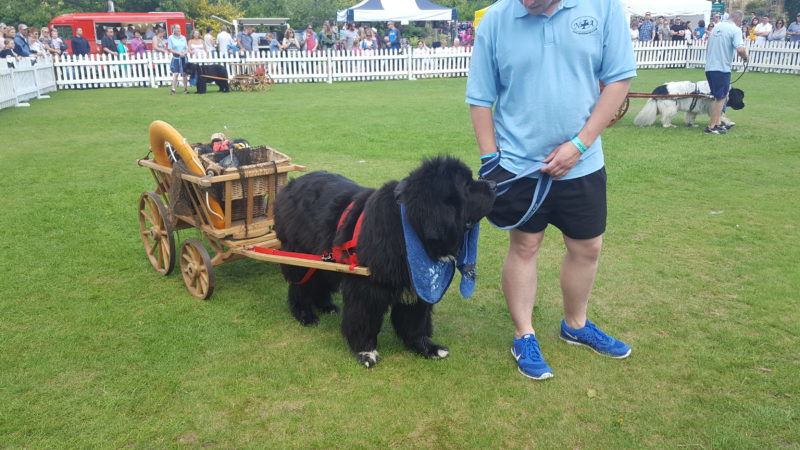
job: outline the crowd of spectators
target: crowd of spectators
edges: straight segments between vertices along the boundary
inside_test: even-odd
[[[708,25],[701,18],[695,27],[691,22],[683,22],[680,17],[669,18],[662,16],[657,16],[654,20],[649,12],[643,17],[632,17],[630,24],[630,36],[633,41],[659,41],[682,42],[707,41],[715,25],[722,21],[722,16],[716,12]],[[781,41],[800,42],[800,12],[794,21],[787,27],[783,18],[778,18],[773,23],[767,14],[760,18],[753,13],[751,19],[743,22],[742,27],[743,38],[757,45],[763,45],[768,42]]]

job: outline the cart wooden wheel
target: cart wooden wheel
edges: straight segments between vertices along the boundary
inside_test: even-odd
[[[138,215],[140,227],[140,234],[150,263],[160,274],[167,275],[171,273],[175,264],[175,245],[172,226],[168,218],[168,211],[158,195],[151,191],[143,193],[140,198]]]
[[[630,98],[626,97],[622,104],[609,124],[608,127],[611,127],[625,115],[629,107],[630,103]]]
[[[181,247],[180,254],[180,261],[181,271],[185,285],[188,291],[195,297],[202,300],[208,299],[212,295],[215,285],[215,278],[213,266],[208,253],[205,247],[198,239],[192,238],[185,240]]]

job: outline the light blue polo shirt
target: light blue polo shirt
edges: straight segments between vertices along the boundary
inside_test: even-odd
[[[571,140],[585,125],[599,97],[599,80],[607,84],[636,76],[636,65],[628,24],[619,0],[562,0],[552,16],[531,16],[519,0],[500,0],[485,13],[477,30],[466,93],[467,104],[494,108],[495,137],[502,156],[501,167],[518,174],[534,162],[540,162],[558,146]],[[598,138],[569,173],[560,180],[585,176],[603,167],[602,139]]]
[[[183,53],[187,51],[188,47],[186,38],[182,35],[177,38],[171,34],[168,39],[169,49],[178,52]]]
[[[712,31],[708,36],[705,71],[731,72],[733,58],[735,57],[736,49],[744,46],[744,43],[741,30],[735,23],[728,21],[723,21],[714,27]]]

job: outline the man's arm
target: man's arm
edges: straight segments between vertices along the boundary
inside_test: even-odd
[[[587,148],[591,146],[611,121],[626,97],[630,87],[632,79],[624,79],[605,86],[592,113],[586,123],[577,136]],[[556,178],[562,177],[568,173],[580,159],[581,153],[572,142],[566,142],[555,149],[543,161],[549,164],[541,171],[547,173]]]
[[[493,113],[491,108],[482,106],[470,105],[470,111],[472,123],[477,142],[481,156],[497,152],[493,121]]]
[[[744,62],[747,63],[749,59],[746,47],[742,46],[743,47],[737,47],[736,52],[737,50],[737,53]]]

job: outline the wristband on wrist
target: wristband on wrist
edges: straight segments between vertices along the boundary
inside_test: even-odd
[[[482,161],[486,159],[489,159],[494,157],[497,156],[497,152],[493,153],[484,155],[481,155],[480,158]]]
[[[581,154],[582,154],[589,148],[578,138],[580,137],[576,136],[570,141],[574,144]]]

